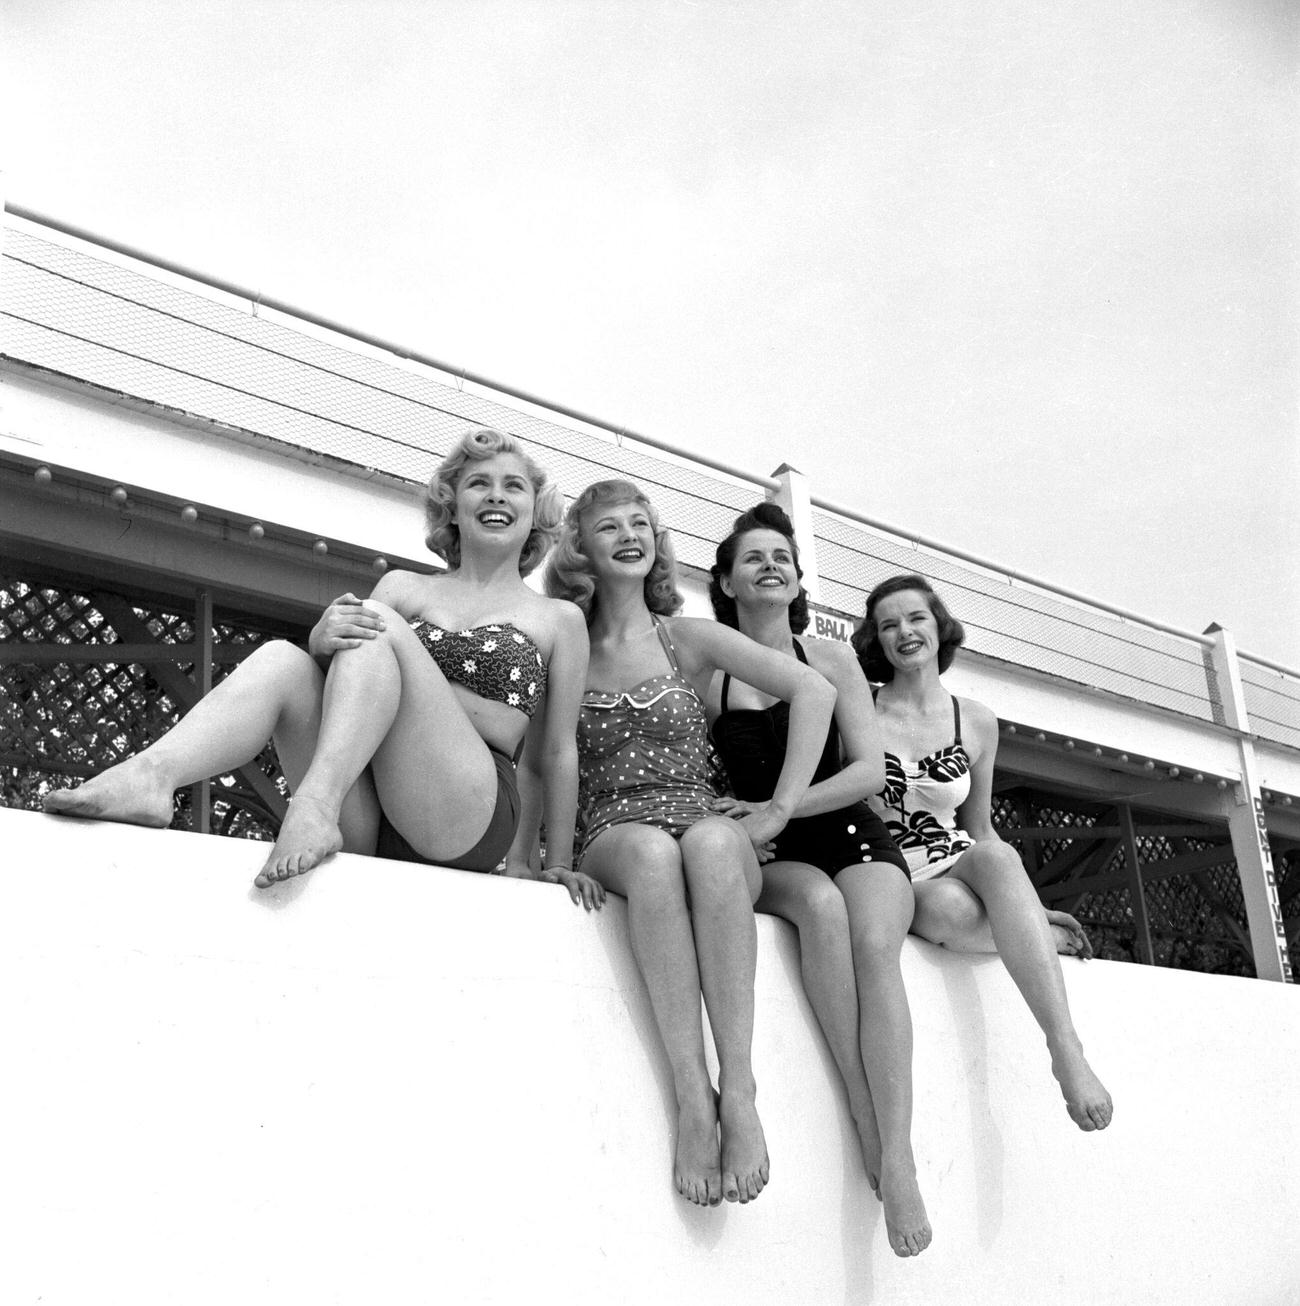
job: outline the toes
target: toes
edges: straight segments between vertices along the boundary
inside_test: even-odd
[[[716,1173],[709,1176],[707,1183],[707,1199],[709,1207],[717,1207],[723,1199],[721,1175]]]
[[[738,1201],[740,1197],[739,1185],[735,1175],[729,1173],[722,1176],[722,1194],[727,1201],[732,1202]]]

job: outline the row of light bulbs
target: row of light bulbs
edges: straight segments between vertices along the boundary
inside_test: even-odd
[[[1149,773],[1161,768],[1168,779],[1187,778],[1199,785],[1208,779],[1202,771],[1188,772],[1176,765],[1158,763],[1152,759],[1136,759],[1126,752],[1118,752],[1110,755],[1112,759],[1122,765],[1134,765]],[[1079,750],[1099,759],[1107,757],[1107,751],[1098,745],[1081,744],[1072,738],[1064,737],[1059,740],[1060,746],[1067,751]],[[1040,730],[1033,732],[1024,731],[1014,723],[1005,723],[1002,728],[1007,736],[1023,735],[1039,745],[1053,742],[1046,733]],[[1261,798],[1266,802],[1275,802],[1283,806],[1293,806],[1293,796],[1261,790]],[[1214,781],[1215,786],[1220,792],[1229,788],[1230,780],[1218,776]]]
[[[115,486],[108,492],[108,500],[121,509],[128,504],[130,496],[126,488],[120,484]],[[186,504],[179,509],[180,520],[189,526],[198,522],[200,515],[198,508],[192,504]],[[33,475],[35,481],[42,486],[53,484],[54,476],[52,469],[43,464],[35,468]],[[255,520],[246,528],[249,541],[258,542],[266,537],[266,529],[261,522]],[[327,540],[317,538],[310,547],[315,556],[324,557],[330,552]],[[387,570],[389,565],[387,558],[377,554],[372,560],[372,570],[381,574]]]

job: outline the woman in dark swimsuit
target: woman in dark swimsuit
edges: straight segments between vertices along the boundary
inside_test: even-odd
[[[261,646],[153,746],[77,788],[47,796],[46,812],[162,827],[170,823],[174,789],[246,763],[272,738],[294,796],[276,843],[256,879],[261,887],[305,873],[337,850],[407,857],[484,872],[504,860],[515,833],[518,805],[512,761],[532,720],[542,741],[535,751],[545,762],[548,820],[557,835],[547,857],[575,900],[599,889],[573,873],[564,829],[572,829],[577,784],[575,730],[587,656],[586,626],[572,606],[541,597],[522,578],[540,563],[559,526],[560,494],[513,437],[486,429],[464,435],[434,475],[425,493],[429,547],[449,563],[442,576],[388,571],[365,604],[348,594],[331,604],[310,636],[310,654],[281,640]]]
[[[581,869],[606,889],[627,898],[630,940],[671,1066],[678,1108],[674,1172],[678,1192],[699,1205],[754,1199],[770,1176],[767,1149],[757,1110],[751,1055],[757,934],[751,905],[759,890],[762,851],[781,831],[812,775],[831,715],[835,692],[817,672],[771,653],[712,621],[682,617],[670,540],[645,496],[632,483],[611,480],[588,487],[572,505],[546,572],[546,592],[578,603],[589,622],[591,653],[578,739],[581,779]],[[789,703],[789,748],[767,809],[737,822],[717,815],[702,695],[718,669],[727,670]],[[716,1100],[706,1066],[700,1005],[703,994],[720,1066]]]
[[[1046,1037],[1052,1066],[1071,1118],[1084,1132],[1106,1128],[1114,1110],[1109,1094],[1088,1063],[1071,1018],[1055,942],[1036,893],[1016,852],[999,838],[989,815],[999,726],[993,712],[979,701],[951,696],[940,681],[965,634],[924,577],[910,574],[893,577],[877,586],[868,597],[864,622],[853,639],[867,677],[882,684],[875,704],[886,751],[886,783],[872,803],[886,821],[913,869],[917,900],[916,932],[927,937],[944,929],[941,918],[957,912],[984,913],[999,954]]]
[[[837,687],[836,708],[813,781],[774,846],[775,859],[765,863],[758,909],[787,918],[798,930],[804,984],[847,1089],[871,1186],[884,1203],[889,1244],[898,1256],[916,1256],[930,1244],[931,1230],[917,1182],[910,1137],[912,1104],[912,1025],[900,967],[900,949],[913,916],[913,895],[905,863],[864,798],[884,781],[883,759],[868,687],[849,648],[825,641],[798,641],[809,619],[792,527],[785,513],[774,504],[762,504],[737,519],[732,533],[718,546],[710,593],[717,619],[791,661],[810,664]],[[786,706],[760,689],[724,674],[716,677],[708,697],[713,736],[737,798],[719,800],[718,810],[740,817],[763,811],[787,746]]]

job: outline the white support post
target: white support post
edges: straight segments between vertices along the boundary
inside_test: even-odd
[[[770,492],[770,497],[787,513],[793,524],[803,573],[802,582],[811,602],[818,604],[821,600],[810,489],[807,476],[787,464],[783,464],[772,474],[780,483],[779,489]]]
[[[1277,894],[1276,876],[1264,813],[1257,764],[1233,638],[1230,633],[1214,623],[1205,631],[1215,639],[1211,655],[1227,726],[1237,732],[1241,781],[1229,798],[1228,825],[1245,905],[1253,954],[1258,978],[1286,982],[1293,980],[1283,918]]]

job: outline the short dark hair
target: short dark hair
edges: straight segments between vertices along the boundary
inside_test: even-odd
[[[715,617],[719,622],[734,628],[739,628],[735,599],[723,591],[721,577],[730,573],[734,566],[741,537],[749,531],[766,529],[775,531],[785,537],[789,543],[797,578],[803,579],[793,525],[785,512],[777,504],[764,501],[737,517],[730,534],[718,544],[711,572],[709,595]],[[794,634],[802,634],[809,624],[808,597],[802,584],[788,609],[790,628]]]
[[[874,613],[879,602],[890,595],[913,589],[923,594],[938,628],[939,644],[938,667],[941,674],[951,666],[957,650],[964,642],[965,634],[964,627],[948,610],[943,601],[926,578],[917,574],[901,574],[889,578],[875,586],[867,598],[864,618],[853,635],[852,644],[867,679],[873,683],[889,683],[894,677],[895,669],[885,655],[879,639]]]

